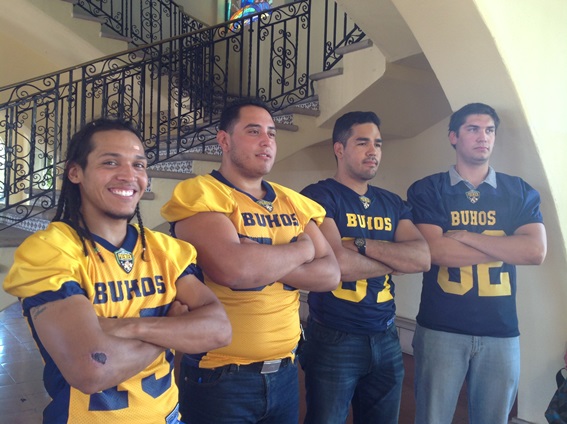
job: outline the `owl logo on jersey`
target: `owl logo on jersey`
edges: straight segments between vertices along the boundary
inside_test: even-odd
[[[266,200],[260,199],[262,200],[257,200],[256,203],[263,207],[270,212],[274,211],[273,210],[273,206],[272,202]]]
[[[364,196],[359,196],[359,198],[364,208],[367,209],[370,207],[371,201],[368,197]]]
[[[132,253],[123,248],[121,248],[115,252],[115,256],[118,264],[128,274],[133,268],[134,257]]]
[[[474,204],[479,200],[480,196],[480,192],[476,190],[470,190],[466,192],[466,195],[469,200],[472,204]]]

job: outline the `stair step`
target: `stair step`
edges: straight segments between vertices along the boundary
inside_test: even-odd
[[[75,4],[74,4],[72,12],[72,17],[85,20],[90,21],[101,23],[101,24],[105,22],[105,18],[100,16],[94,16]]]
[[[299,127],[297,125],[291,124],[286,124],[275,122],[276,129],[293,132],[295,132],[299,131]]]
[[[186,152],[179,155],[172,157],[169,161],[194,161],[217,162],[221,162],[222,159],[222,155],[215,154],[211,154],[195,152]]]
[[[180,172],[164,171],[160,171],[152,170],[148,169],[147,173],[149,177],[154,178],[175,179],[180,180],[184,180],[188,178],[191,178],[197,176],[194,174],[192,174]]]
[[[132,41],[133,40],[129,37],[123,36],[107,26],[103,24],[101,27],[100,36],[106,38],[114,39],[116,40],[128,42],[128,43]]]
[[[298,105],[292,105],[283,110],[284,114],[296,114],[310,116],[314,116],[316,117],[320,115],[320,111],[317,109],[312,109],[304,107],[302,107]]]
[[[22,221],[18,222],[20,218],[17,214],[5,213],[0,216],[0,234],[2,234],[0,241],[3,241],[5,231],[20,230],[27,232],[29,234],[44,228],[48,225],[52,218],[45,218],[39,215],[29,217]],[[0,243],[1,247],[8,247],[1,243]],[[52,210],[48,210],[43,213],[49,212]],[[19,242],[23,241],[24,236]],[[55,209],[53,209],[53,214],[55,213]],[[16,246],[20,243],[14,245]]]
[[[217,143],[213,144],[202,144],[183,151],[181,153],[175,154],[175,150],[178,148],[176,141],[169,146],[170,150],[170,154],[174,154],[176,155],[167,158],[168,151],[164,148],[159,151],[159,163],[167,162],[190,161],[221,162],[222,152],[220,147]],[[154,166],[159,164],[150,164],[150,169]]]
[[[0,235],[1,233],[0,242],[0,248],[9,247],[16,247],[20,245],[32,232],[24,230],[19,228],[14,227],[6,228],[8,226],[0,223]]]
[[[310,116],[320,116],[319,104],[319,100],[317,94],[308,98],[295,103],[288,106],[282,110],[275,113],[274,114],[275,117],[291,114],[305,115]]]
[[[328,78],[335,76],[342,75],[343,73],[343,68],[341,67],[337,67],[339,68],[334,68],[330,70],[316,73],[310,75],[310,78],[312,81],[316,81]]]
[[[32,218],[44,220],[51,221],[55,215],[56,207],[46,209],[42,207],[35,207],[27,205],[22,205],[17,208],[21,208],[22,213],[20,214],[13,212],[9,209],[1,214],[0,215],[0,223],[3,222],[5,223],[9,221],[13,223],[13,221],[17,220],[22,215],[26,215],[25,211],[29,211],[29,216]]]
[[[365,39],[361,41],[356,43],[350,44],[340,47],[335,50],[336,55],[343,55],[352,52],[364,49],[373,46],[373,41],[369,39]]]

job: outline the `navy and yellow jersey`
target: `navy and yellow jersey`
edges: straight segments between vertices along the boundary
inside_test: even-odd
[[[44,384],[52,400],[44,412],[44,422],[52,424],[69,423],[165,423],[177,423],[178,390],[173,380],[173,353],[167,350],[142,372],[117,386],[92,395],[84,394],[67,383],[35,332],[30,315],[30,308],[75,295],[86,296],[91,302],[98,317],[137,317],[165,316],[176,295],[176,280],[186,274],[201,275],[195,265],[196,252],[192,245],[145,229],[147,244],[146,261],[142,260],[142,248],[137,226],[129,226],[127,236],[120,249],[101,238],[94,235],[97,247],[104,259],[104,264],[87,241],[88,257],[84,254],[82,245],[76,232],[64,222],[56,222],[26,239],[16,251],[14,264],[4,282],[4,289],[21,300],[24,312],[45,363]]]
[[[276,245],[293,242],[305,229],[311,219],[320,224],[324,217],[324,210],[316,203],[294,191],[273,183],[262,182],[266,193],[264,199],[259,200],[236,188],[217,171],[209,175],[201,176],[181,182],[175,189],[171,200],[162,207],[162,216],[172,223],[202,212],[220,212],[230,219],[240,237],[249,238],[259,243]],[[185,355],[185,360],[204,368],[213,368],[228,364],[244,364],[293,356],[300,335],[299,314],[299,291],[278,281],[256,289],[234,290],[215,283],[205,274],[205,282],[221,301],[231,322],[233,332],[232,343],[228,346],[211,351],[199,357]]]
[[[435,330],[480,336],[503,337],[513,337],[519,335],[516,307],[516,266],[501,262],[492,262],[458,268],[442,267],[432,264],[430,271],[424,273],[421,300],[417,321],[422,326]],[[492,171],[492,185],[486,180],[473,191],[463,180],[452,184],[449,172],[432,175],[414,183],[408,190],[408,200],[413,207],[415,224],[430,224],[438,226],[445,232],[456,230],[461,230],[495,236],[510,236],[522,225],[543,222],[539,207],[540,201],[539,193],[520,178]]]
[[[366,194],[361,196],[346,186],[333,179],[326,179],[305,188],[302,193],[316,201],[326,209],[326,217],[334,219],[343,240],[359,237],[393,243],[399,220],[412,219],[410,207],[396,194],[370,185]],[[343,331],[358,334],[368,334],[384,331],[393,321],[395,314],[394,292],[395,287],[390,275],[355,281],[342,281],[337,289],[331,292],[320,293],[310,292],[308,298],[310,315],[321,324]]]

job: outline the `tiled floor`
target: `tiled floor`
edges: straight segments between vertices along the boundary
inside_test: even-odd
[[[15,424],[41,424],[42,411],[50,400],[44,389],[42,378],[43,362],[25,320],[22,316],[20,307],[17,303],[0,312],[0,422]]]
[[[0,422],[14,424],[41,424],[42,410],[50,400],[43,387],[42,375],[43,363],[25,320],[22,316],[20,305],[16,303],[0,312]],[[408,355],[404,355],[406,374],[404,381],[400,419],[399,424],[413,424],[415,405],[413,398],[413,358]],[[453,424],[468,424],[467,409],[465,398],[461,395]],[[303,380],[302,372],[300,370],[300,399],[304,399]],[[305,407],[302,402],[300,410],[300,417],[305,415]],[[347,424],[353,423],[350,416]]]

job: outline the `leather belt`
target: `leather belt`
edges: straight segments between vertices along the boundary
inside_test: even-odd
[[[277,372],[281,369],[291,364],[292,362],[291,358],[287,357],[282,359],[271,360],[242,365],[235,364],[231,364],[220,367],[217,367],[217,369],[225,369],[231,372],[254,372],[262,374],[269,374]]]

